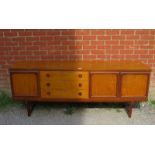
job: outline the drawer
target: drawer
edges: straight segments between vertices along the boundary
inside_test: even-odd
[[[42,91],[42,98],[50,98],[55,99],[53,98],[58,99],[82,99],[82,98],[84,99],[88,98],[88,90],[75,90],[69,91],[71,90],[56,89],[46,89]]]
[[[88,80],[88,72],[71,71],[70,71],[42,71],[40,72],[41,80],[46,80],[44,81],[50,80],[59,81],[63,80],[64,81],[68,81],[75,80],[73,81],[81,80],[79,81],[84,80]]]
[[[88,81],[79,81],[81,80],[77,81],[79,80],[75,81],[59,81],[51,79],[52,80],[42,81],[41,86],[42,87],[46,89],[50,88],[51,89],[62,89],[67,90],[69,89],[72,90],[70,89],[75,90],[88,90]]]
[[[76,98],[88,98],[89,87],[88,72],[70,71],[41,71],[40,74],[40,79],[41,93],[41,97],[46,98],[62,98],[66,99],[71,98],[75,99]]]

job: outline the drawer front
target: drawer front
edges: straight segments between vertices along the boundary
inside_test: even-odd
[[[40,71],[41,93],[41,97],[44,98],[58,98],[56,99],[63,98],[65,99],[70,98],[74,98],[72,99],[79,98],[88,98],[88,91],[89,93],[88,84],[88,73],[86,72],[82,72],[66,71],[59,72],[61,71],[42,71],[41,73]]]
[[[49,88],[42,91],[42,97],[45,98],[61,99],[77,99],[88,98],[88,91],[86,90],[75,90],[69,91],[71,90],[56,89],[51,89]]]
[[[45,80],[51,80],[62,81],[60,80],[64,81],[68,81],[75,80],[73,81],[79,80],[77,81],[82,80],[88,80],[88,72],[68,71],[43,71],[40,73],[42,78]]]
[[[78,90],[88,90],[88,81],[77,81],[79,80],[75,81],[61,81],[50,79],[52,80],[43,80],[42,83],[42,87],[46,88],[49,89],[47,88],[54,89],[63,89],[67,90],[65,89],[69,90],[67,89]]]

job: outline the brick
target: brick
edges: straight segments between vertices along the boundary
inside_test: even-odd
[[[134,50],[134,54],[148,54],[148,50]]]
[[[83,40],[96,40],[96,36],[83,36]]]
[[[50,41],[55,39],[54,36],[40,36],[40,41]],[[39,39],[39,37],[37,38],[36,36],[36,39]]]
[[[150,34],[150,30],[137,30],[136,29],[135,34],[142,34],[140,35],[146,34]]]
[[[47,44],[50,45],[61,45],[61,41],[48,41]]]
[[[5,42],[4,41],[0,41],[0,46],[4,46],[5,44]]]
[[[126,38],[126,40],[139,40],[140,38],[140,36],[138,35],[127,35]]]
[[[32,45],[32,42],[24,41],[20,41],[19,44],[21,46],[28,46]]]
[[[149,50],[149,54],[155,54],[155,50]]]
[[[4,45],[9,46],[18,46],[18,42],[13,42],[15,41],[11,42],[9,41],[4,43],[6,44]]]
[[[132,50],[120,50],[120,54],[133,54],[135,52]]]
[[[134,45],[134,41],[133,40],[131,41],[127,40],[129,41],[120,41],[120,45]]]
[[[103,46],[97,46],[97,49],[111,49],[111,46],[105,45]]]
[[[111,36],[97,36],[97,39],[100,40],[110,40],[111,38]]]
[[[119,32],[123,35],[134,35],[134,30],[122,30]]]
[[[65,40],[65,41],[69,39],[69,37],[67,36],[55,36],[54,39],[57,40]]]
[[[111,56],[103,55],[99,54],[98,56],[97,54],[97,59],[103,59],[103,60],[111,58],[109,57]]]
[[[94,30],[90,32],[92,33],[90,34],[95,35],[104,35],[105,34],[104,30]]]
[[[139,55],[125,55],[125,58],[128,59],[134,59],[138,60],[139,59]]]
[[[75,35],[75,30],[63,30],[62,33],[62,35]]]
[[[47,55],[43,55],[42,57],[41,55],[41,60],[54,60],[54,55],[49,55],[51,56]]]
[[[91,50],[91,54],[105,54],[106,52],[106,50]]]
[[[82,60],[83,59],[82,55],[77,55],[79,54],[75,55],[69,55],[69,59],[72,60]]]
[[[12,49],[12,48],[8,46],[3,46],[5,47],[1,46],[0,47],[0,51],[7,51],[8,49],[8,51]]]
[[[149,59],[152,58],[152,55],[140,55],[140,59],[141,58]]]
[[[73,41],[62,41],[62,45],[74,45],[76,43]]]
[[[105,44],[108,45],[119,45],[119,41],[113,41],[115,40],[111,41],[105,41]]]
[[[96,59],[96,55],[83,55],[83,59],[86,60],[92,60]]]
[[[20,37],[21,36],[32,36],[32,32],[31,32],[25,31],[27,32],[20,32],[18,33]]]
[[[125,40],[125,36],[121,35],[119,36],[112,36],[112,40]]]
[[[112,49],[124,49],[124,46],[120,45],[112,45]]]
[[[36,52],[32,52],[36,55],[36,54],[39,55],[47,55],[49,53],[46,51],[34,51]]]
[[[48,43],[47,42],[41,41],[37,41],[33,42],[34,47],[35,45],[44,46]]]
[[[13,37],[17,36],[17,32],[4,32],[4,36],[9,37]]]
[[[104,45],[104,41],[91,41],[91,45]]]
[[[60,35],[61,32],[58,30],[48,30],[46,33],[47,37],[48,35],[51,36]]]
[[[144,45],[148,45],[149,43],[149,41],[147,40],[139,40],[135,41],[135,44]]]
[[[78,40],[82,40],[82,36],[67,36],[68,41],[69,40],[72,40],[77,41]]]
[[[27,56],[26,58],[29,60],[41,60],[41,56],[37,55],[33,56]]]
[[[142,45],[138,47],[140,47],[140,49],[153,49],[153,46],[147,45]]]
[[[55,50],[67,50],[67,47],[66,46],[62,46],[56,45],[58,46],[50,46],[50,49]]]
[[[105,34],[110,35],[119,35],[120,34],[120,30],[105,30]]]
[[[16,37],[11,39],[13,40],[11,41],[26,41],[26,38],[24,37]]]
[[[78,49],[82,50],[82,46],[80,45],[72,45],[74,46],[69,46],[69,49],[73,50],[74,49]]]
[[[151,45],[155,45],[155,40],[151,40],[151,42],[150,40],[148,44]]]
[[[66,55],[56,55],[55,54],[54,59],[59,60],[64,60],[68,59],[68,56]]]
[[[29,50],[39,50],[39,47],[37,46],[27,46],[26,49]]]
[[[114,59],[124,59],[126,57],[123,55],[116,55],[115,54],[111,55],[111,58]]]
[[[13,59],[16,60],[26,60],[26,56],[20,55],[18,56],[14,56]]]
[[[83,46],[83,49],[96,49],[96,46]]]
[[[153,35],[143,35],[142,34],[141,39],[147,40],[151,40],[155,39]]]
[[[77,45],[89,45],[90,43],[90,41],[74,41],[74,44]],[[93,45],[93,44],[92,43],[92,45]]]
[[[153,30],[150,30],[150,34],[153,35],[155,35],[155,29],[151,29]]]
[[[3,35],[3,32],[0,32],[0,37],[4,36]]]
[[[75,30],[75,34],[78,35],[90,35],[90,30]]]
[[[47,34],[45,32],[41,31],[37,32],[33,32],[33,35],[36,36],[45,36]]]
[[[119,54],[119,51],[120,50],[116,50],[112,49],[114,50],[106,50],[106,54]],[[117,55],[119,56],[121,55]]]
[[[18,51],[25,50],[25,46],[15,46],[11,48],[14,50],[18,50],[16,51],[20,50]]]

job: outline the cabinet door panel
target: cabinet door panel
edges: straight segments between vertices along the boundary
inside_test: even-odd
[[[148,76],[147,74],[134,74],[130,73],[128,74],[123,74],[122,77],[122,84],[121,93],[122,97],[145,97],[146,95],[147,89],[148,79],[149,81]]]
[[[109,73],[94,73],[92,74],[91,75],[91,97],[116,97],[117,95],[117,74]]]
[[[20,97],[21,95],[21,97],[28,96],[26,97],[30,96],[29,97],[37,96],[38,94],[37,76],[37,74],[35,73],[13,73],[11,74],[12,82],[13,95],[16,96]]]

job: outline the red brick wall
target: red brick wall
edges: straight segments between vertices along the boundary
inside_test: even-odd
[[[2,30],[1,28],[0,33],[0,88],[9,88],[8,69],[9,65],[17,61],[24,60],[56,60],[54,59],[63,60],[61,59],[69,60],[73,59],[80,60],[90,60],[94,59],[99,60],[107,60],[118,59],[116,60],[125,59],[129,59],[140,60],[148,64],[152,67],[153,71],[151,78],[151,87],[155,86],[155,30],[94,30],[57,30]]]

